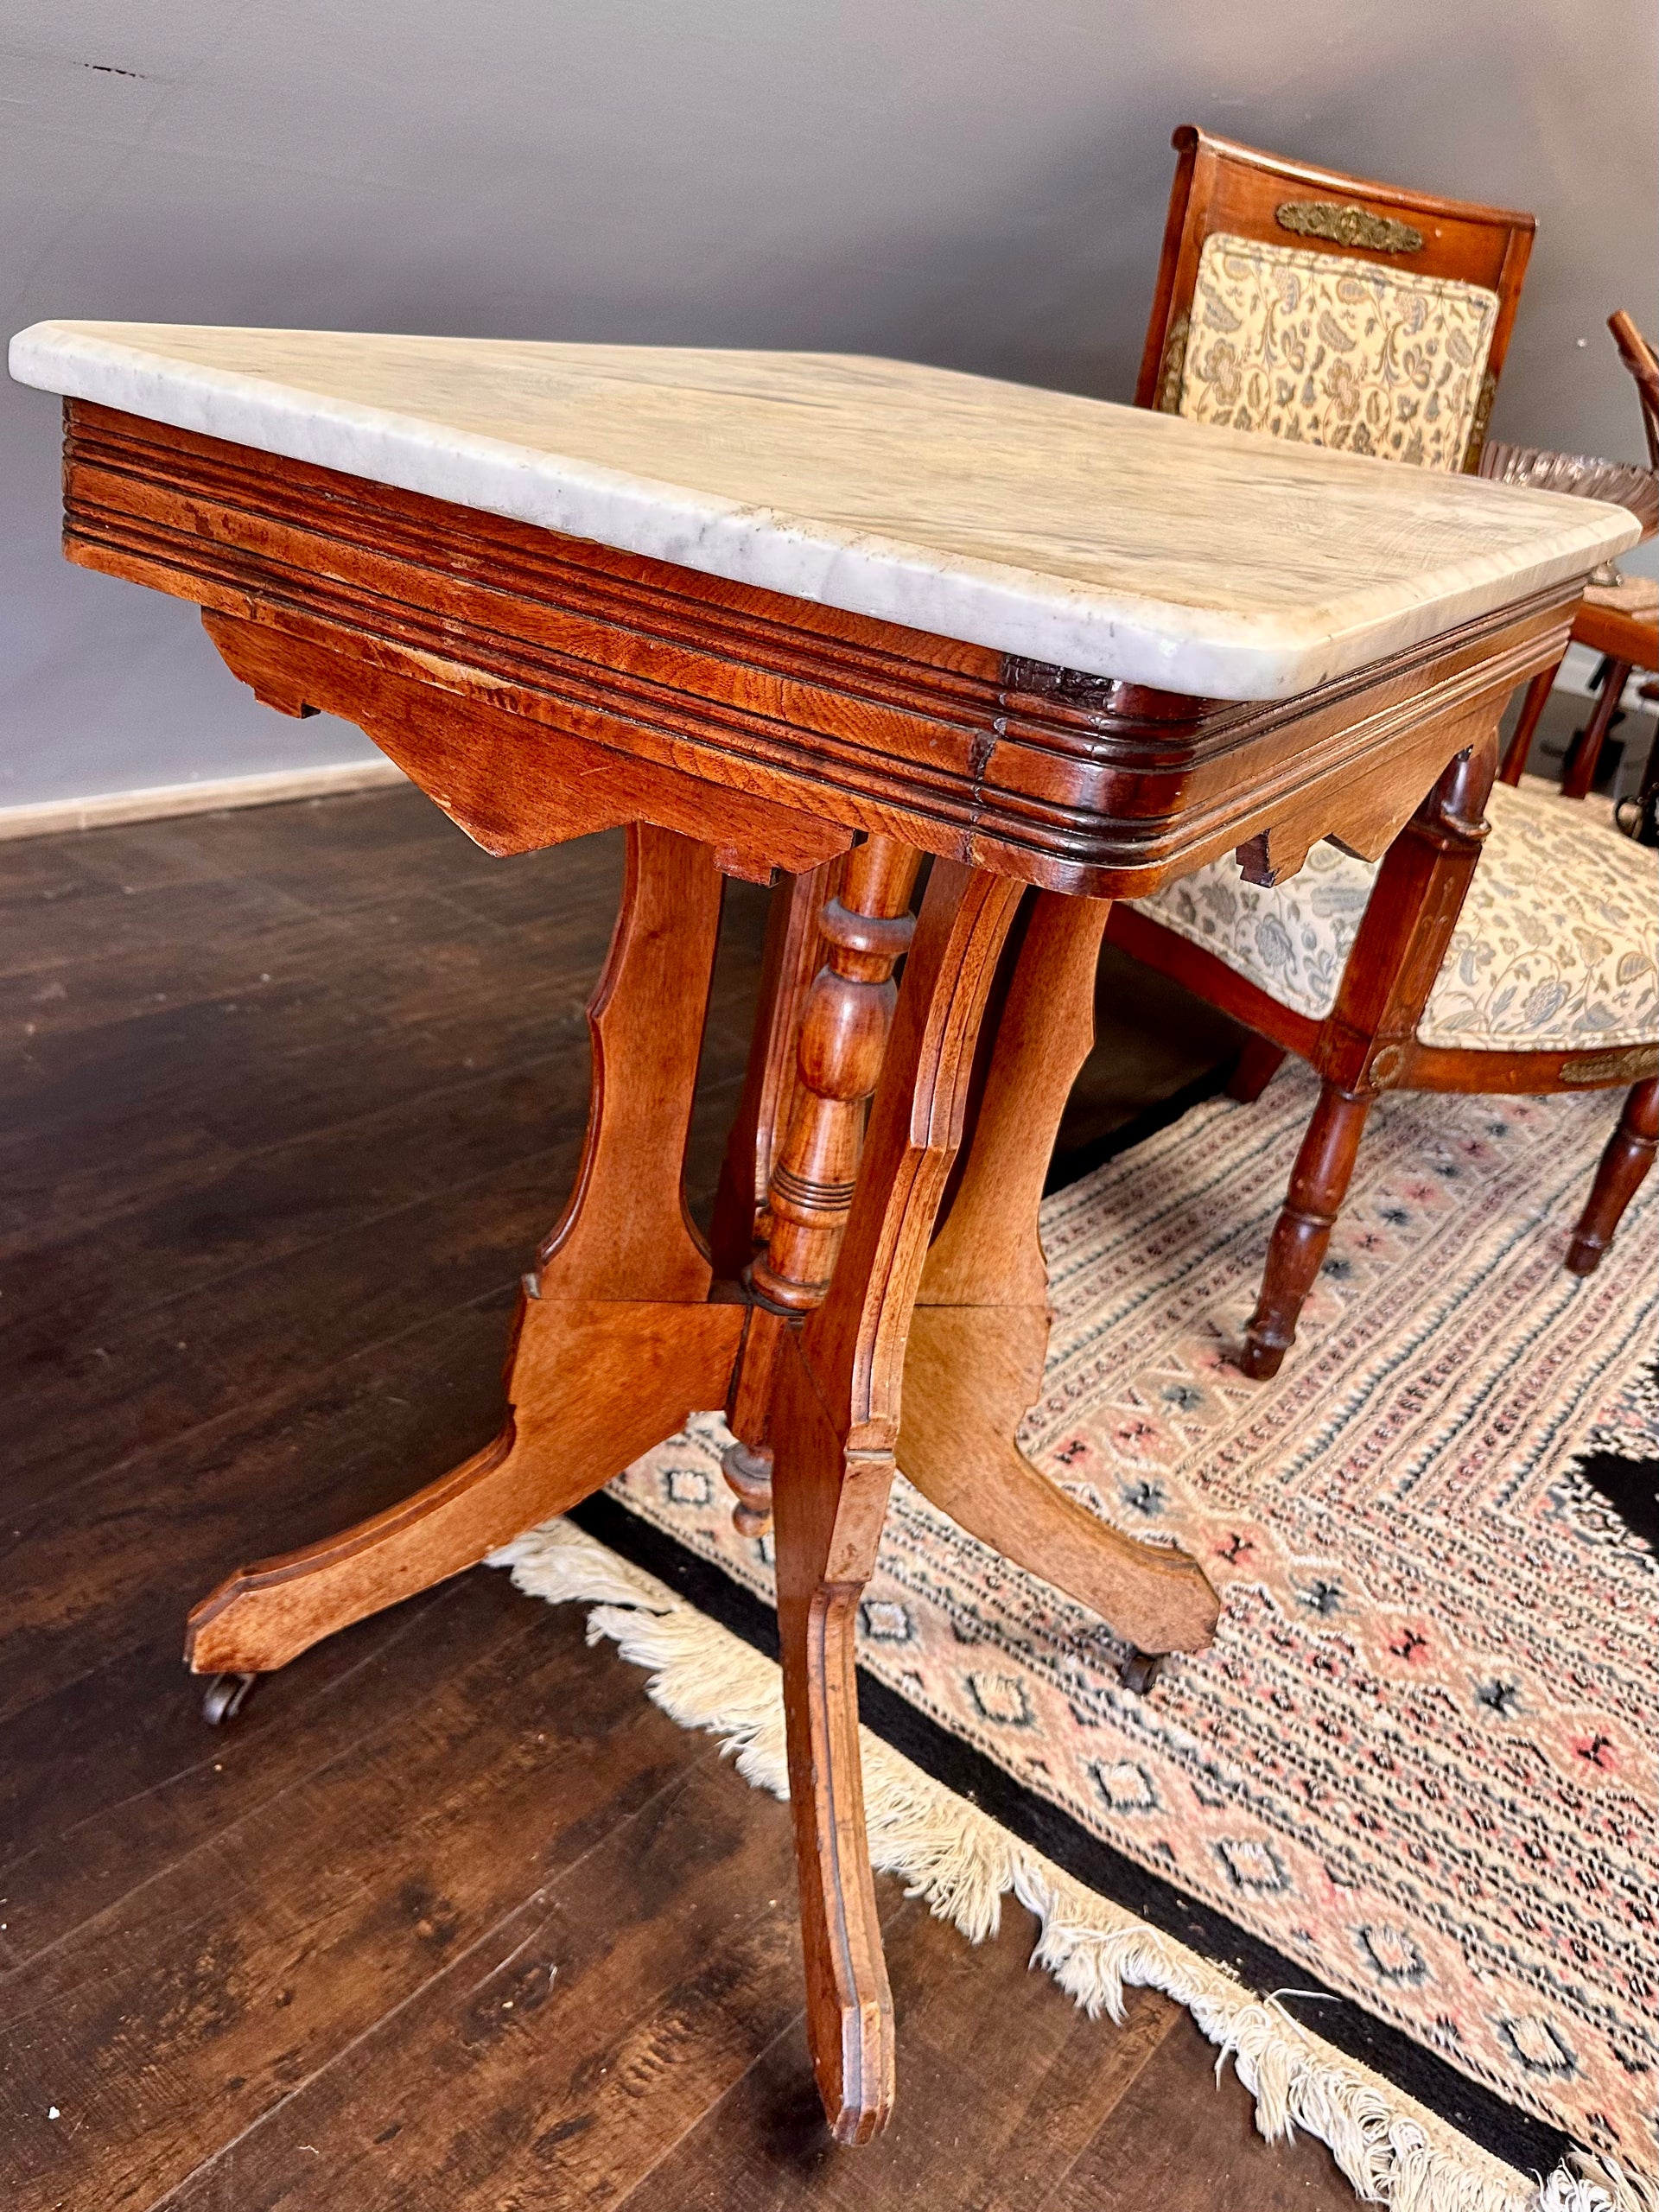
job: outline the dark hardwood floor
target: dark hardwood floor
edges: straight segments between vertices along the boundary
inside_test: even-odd
[[[614,839],[492,863],[413,792],[394,792],[0,846],[4,1115],[0,1116],[0,2197],[13,2212],[531,2212],[532,2208],[973,2207],[978,2212],[1351,2205],[1319,2146],[1268,2149],[1184,2012],[1143,1992],[1122,2027],[1090,2023],[1027,1963],[1032,1929],[1016,1907],[996,1941],[974,1951],[887,1881],[880,1885],[899,2023],[900,2107],[889,2137],[855,2153],[827,2144],[806,2069],[786,1812],[658,1713],[611,1648],[587,1649],[579,1615],[516,1597],[505,1574],[480,1569],[342,1635],[264,1682],[234,1725],[209,1731],[177,1655],[186,1607],[233,1563],[318,1535],[433,1477],[492,1433],[511,1288],[570,1178],[586,1112],[583,999],[603,952],[619,869]],[[1075,1101],[1066,1142],[1081,1146],[1227,1054],[1225,1024],[1115,965],[1103,1041]],[[691,1179],[704,1209],[741,1066],[764,899],[734,886],[705,1059]]]

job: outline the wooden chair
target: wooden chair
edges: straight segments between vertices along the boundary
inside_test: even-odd
[[[1371,1103],[1389,1088],[1535,1093],[1634,1084],[1570,1245],[1567,1264],[1580,1274],[1593,1269],[1659,1144],[1659,981],[1654,958],[1655,871],[1652,855],[1549,793],[1497,785],[1495,746],[1456,759],[1377,866],[1320,845],[1295,877],[1260,889],[1228,858],[1147,899],[1114,906],[1108,927],[1114,942],[1243,1022],[1253,1033],[1229,1088],[1243,1103],[1257,1097],[1288,1051],[1320,1074],[1321,1095],[1294,1169],[1241,1363],[1253,1376],[1276,1373],[1327,1248]],[[1141,404],[1248,429],[1449,470],[1476,470],[1534,230],[1531,219],[1287,163],[1185,128],[1175,136],[1179,157],[1138,395]]]
[[[1531,248],[1535,223],[1530,215],[1414,193],[1281,159],[1183,126],[1172,141],[1179,154],[1135,404],[1230,427],[1457,471],[1477,468]]]
[[[1586,727],[1574,739],[1563,766],[1562,796],[1582,799],[1592,787],[1605,739],[1632,671],[1659,671],[1659,581],[1647,576],[1624,580],[1615,574],[1592,580],[1570,639],[1602,655],[1599,699]],[[1659,359],[1627,313],[1621,311],[1609,318],[1609,328],[1637,386],[1649,454],[1648,469],[1508,446],[1490,445],[1483,454],[1479,473],[1500,480],[1525,483],[1611,500],[1637,513],[1649,537],[1659,529]],[[1519,784],[1542,710],[1560,671],[1542,671],[1530,683],[1500,772],[1506,784]]]

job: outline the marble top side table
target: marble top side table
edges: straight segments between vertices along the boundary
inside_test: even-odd
[[[1250,880],[1271,882],[1326,835],[1384,864],[1379,895],[1432,896],[1435,840],[1513,689],[1560,658],[1586,575],[1638,534],[1622,510],[1264,442],[1166,416],[875,359],[59,322],[14,340],[12,374],[66,397],[65,544],[71,560],[194,601],[228,665],[273,708],[356,721],[488,851],[510,854],[626,824],[627,875],[609,958],[592,1002],[593,1104],[576,1187],[524,1279],[501,1435],[398,1507],[326,1541],[236,1573],[191,1614],[188,1657],[197,1672],[252,1675],[572,1505],[700,1408],[726,1408],[750,1526],[772,1512],[813,2063],[834,2133],[864,2140],[891,2110],[893,2029],[862,1826],[853,1630],[896,1464],[964,1525],[1108,1618],[1149,1663],[1211,1639],[1217,1601],[1196,1560],[1126,1538],[1077,1508],[1023,1459],[1012,1440],[1038,1388],[1048,1325],[1036,1207],[1064,1098],[1089,1044],[1093,969],[1108,906],[1235,849]],[[682,1166],[725,873],[777,883],[751,1065],[708,1245],[685,1217]]]

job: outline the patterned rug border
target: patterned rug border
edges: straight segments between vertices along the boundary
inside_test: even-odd
[[[1324,1984],[1311,1970],[1092,1834],[1060,1807],[1033,1795],[972,1744],[948,1730],[860,1667],[858,1679],[861,1717],[867,1728],[944,1787],[972,1803],[1087,1887],[1260,1993],[1306,1993],[1319,2019],[1300,2024],[1389,2082],[1504,2164],[1523,2174],[1548,2173],[1576,2149],[1570,2136],[1504,2101],[1392,2025]],[[778,1656],[775,1617],[763,1603],[723,1572],[602,1492],[565,1516],[584,1532],[645,1572],[775,1663]]]
[[[996,1932],[1002,1896],[1012,1893],[1039,1922],[1033,1957],[1091,2018],[1122,2018],[1125,1988],[1152,1986],[1183,2005],[1218,2052],[1217,2076],[1229,2058],[1254,2103],[1256,2128],[1268,2142],[1291,2139],[1298,2127],[1324,2143],[1362,2202],[1391,2204],[1400,2212],[1659,2212],[1653,2193],[1617,2167],[1567,2145],[1565,2158],[1515,2164],[1399,2084],[1295,2018],[1282,2002],[1308,1979],[1284,1961],[1294,1980],[1262,1994],[1230,1968],[1120,1904],[890,1743],[868,1714],[904,1703],[861,1678],[869,1704],[863,1732],[867,1808],[874,1864],[897,1875],[973,1942]],[[595,1497],[573,1515],[528,1532],[486,1562],[511,1570],[515,1587],[550,1602],[588,1604],[588,1641],[612,1638],[625,1659],[650,1669],[647,1693],[677,1724],[717,1734],[749,1783],[786,1797],[781,1700],[775,1659],[765,1651],[766,1610],[722,1573],[611,1500]],[[688,1593],[694,1579],[723,1603],[722,1585],[756,1619],[753,1637],[722,1624]],[[626,1554],[650,1548],[683,1591]],[[1513,2109],[1455,2076],[1465,2103],[1481,2094],[1506,2115]],[[1518,2114],[1535,2139],[1567,2139]],[[593,1533],[594,1522],[623,1541],[614,1545]]]

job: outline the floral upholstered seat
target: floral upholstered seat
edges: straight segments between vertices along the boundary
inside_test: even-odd
[[[1477,1050],[1544,1050],[1580,1043],[1597,1048],[1659,1042],[1659,856],[1601,825],[1554,793],[1497,785],[1487,805],[1491,830],[1447,954],[1416,1033],[1422,1044]],[[1207,951],[1278,1001],[1316,1020],[1329,1014],[1377,868],[1324,843],[1294,878],[1267,890],[1246,884],[1230,855],[1136,903],[1141,912]]]
[[[1499,307],[1497,295],[1479,285],[1218,232],[1205,239],[1199,261],[1179,381],[1162,396],[1165,407],[1192,419],[1452,472],[1464,468],[1490,404],[1485,372]]]

